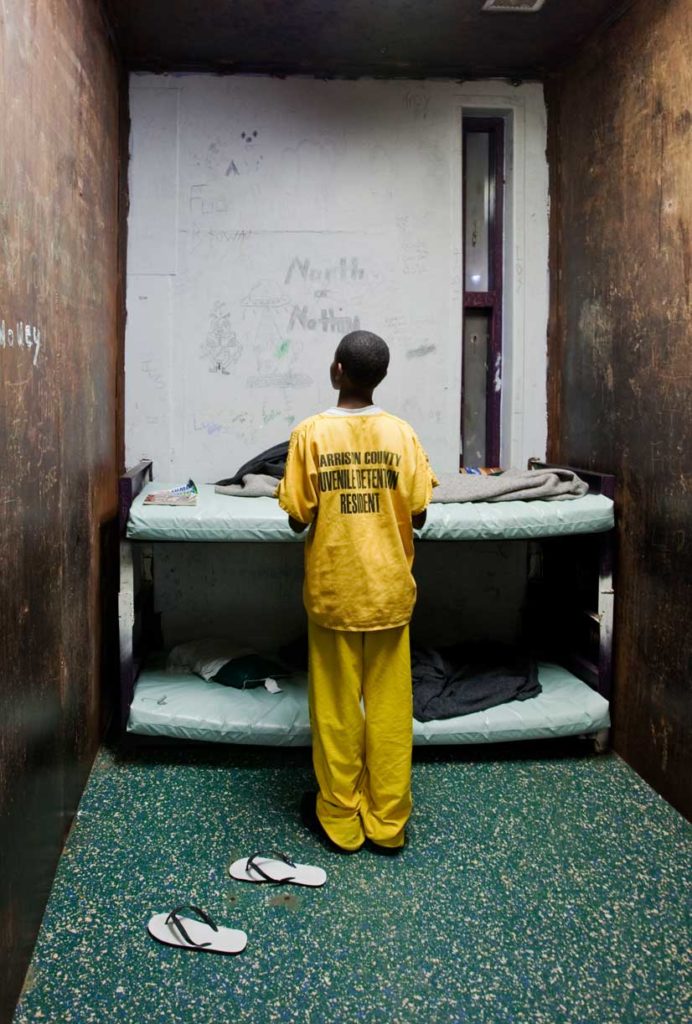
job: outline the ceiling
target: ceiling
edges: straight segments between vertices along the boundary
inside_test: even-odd
[[[135,70],[204,70],[233,73],[302,74],[321,77],[445,77],[457,79],[500,77],[515,79],[539,78],[560,66],[592,32],[620,16],[633,0],[547,0],[538,13],[491,13],[481,11],[483,0],[101,0],[125,65]]]

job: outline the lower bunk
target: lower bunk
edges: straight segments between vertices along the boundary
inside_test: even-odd
[[[224,687],[192,674],[171,673],[164,665],[154,663],[140,674],[130,709],[127,731],[138,735],[161,736],[187,740],[224,743],[299,747],[311,744],[306,677],[302,673],[280,681],[281,692],[273,693],[264,688],[241,690]],[[414,720],[413,745],[478,744],[579,736],[603,737],[610,724],[608,700],[560,665],[538,662],[538,676],[542,692],[529,700],[513,701],[459,717],[422,722]]]

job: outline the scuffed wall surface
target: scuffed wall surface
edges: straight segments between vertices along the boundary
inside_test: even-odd
[[[548,89],[552,167],[552,302],[549,359],[549,452],[552,459],[615,473],[618,481],[619,559],[617,578],[615,749],[673,804],[692,816],[689,763],[692,726],[692,659],[689,625],[692,591],[692,260],[690,245],[692,219],[692,0],[670,0],[660,4],[636,3],[623,18],[586,45],[579,58]]]
[[[100,691],[104,563],[100,553],[115,511],[117,469],[115,427],[117,342],[118,72],[96,0],[0,0],[0,533],[0,908],[0,1019],[6,1020],[16,1000],[62,843],[101,734],[103,711]]]

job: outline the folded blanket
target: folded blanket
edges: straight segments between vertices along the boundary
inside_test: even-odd
[[[440,650],[412,647],[413,716],[420,721],[450,718],[468,714],[512,701],[532,698],[541,692],[536,663],[526,653],[494,645],[464,645]]]
[[[588,493],[588,485],[571,470],[556,468],[554,469],[528,470],[510,469],[499,475],[483,476],[456,474],[439,474],[439,486],[433,490],[432,501],[445,503],[460,502],[490,502],[516,500],[565,500],[580,497]]]
[[[252,497],[265,496],[274,497],[276,489],[280,482],[280,478],[264,474],[258,474],[248,473],[243,476],[242,483],[237,483],[225,485],[215,484],[215,492],[233,496]]]
[[[439,474],[439,487],[433,490],[432,502],[445,503],[478,502],[491,502],[515,500],[564,500],[576,498],[588,493],[588,485],[571,470],[563,469],[545,470],[509,470],[499,475],[492,476],[457,474]],[[267,496],[274,497],[281,477],[260,472],[245,472],[238,482],[216,483],[215,488],[216,493],[247,497]]]

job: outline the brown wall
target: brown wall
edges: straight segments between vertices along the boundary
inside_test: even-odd
[[[118,337],[118,71],[96,0],[6,0],[0,13],[0,322],[0,449],[0,921],[0,1019],[6,1019],[18,994],[64,837],[103,729],[102,666],[104,638],[113,639],[113,589],[101,551],[112,537],[111,524],[116,508],[116,374],[120,356]],[[109,612],[101,629],[102,606]]]
[[[576,61],[551,82],[548,91],[551,166],[552,306],[549,346],[549,446],[551,459],[615,473],[618,480],[619,552],[616,617],[615,749],[674,805],[692,817],[692,640],[692,341],[692,0],[637,1],[621,19],[587,42]]]

